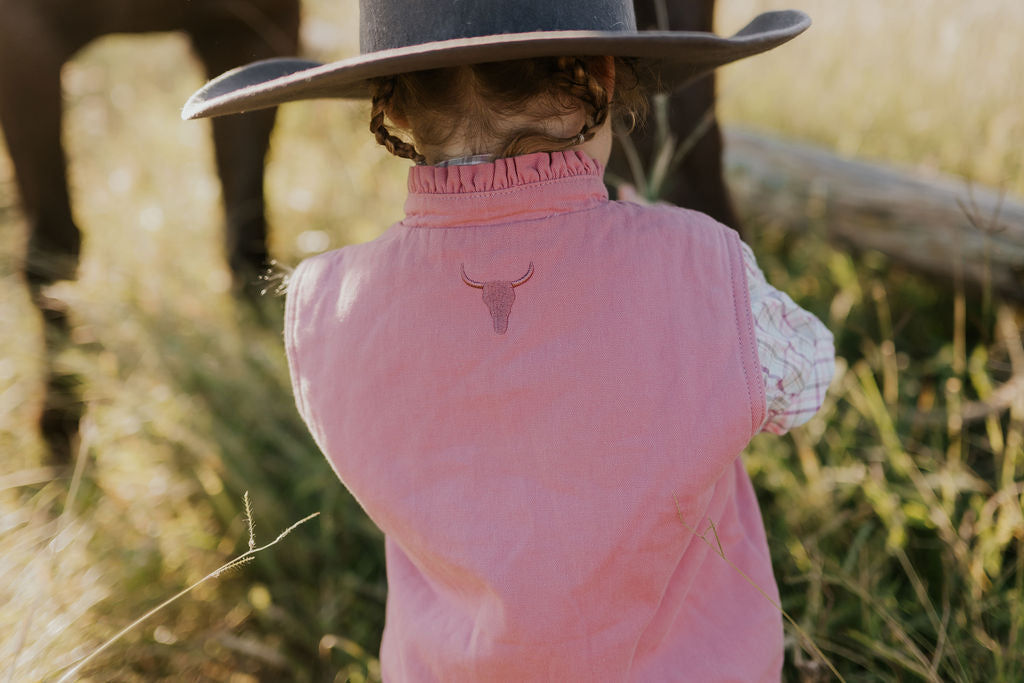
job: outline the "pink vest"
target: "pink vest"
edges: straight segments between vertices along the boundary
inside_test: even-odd
[[[762,423],[765,400],[737,234],[701,214],[675,208],[608,201],[600,165],[578,152],[528,155],[479,166],[411,169],[405,219],[372,242],[327,253],[301,263],[290,284],[285,335],[298,409],[338,475],[386,535],[389,592],[381,658],[384,681],[553,681],[779,681],[783,655],[781,615],[730,563],[778,600],[755,493],[737,456]]]

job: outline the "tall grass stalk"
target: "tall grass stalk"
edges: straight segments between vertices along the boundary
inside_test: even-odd
[[[74,467],[70,484],[63,508],[57,520],[52,538],[46,545],[46,569],[48,577],[52,578],[60,547],[62,546],[61,539],[75,508],[84,470],[93,426],[88,420],[83,420],[78,437],[73,440],[72,451],[75,455]],[[19,660],[34,619],[38,611],[38,603],[47,597],[41,593],[35,593],[33,603],[17,631],[8,670],[7,683],[12,683],[16,674]]]
[[[235,308],[221,250],[220,195],[207,127],[178,121],[181,103],[204,78],[181,36],[112,37],[82,51],[64,70],[66,129],[75,212],[86,238],[79,280],[53,289],[71,307],[73,346],[57,360],[84,377],[92,455],[66,514],[66,482],[47,476],[34,423],[40,398],[39,324],[19,275],[27,228],[16,208],[14,169],[0,158],[0,379],[0,543],[0,622],[20,628],[0,632],[0,669],[10,677],[13,642],[20,638],[17,679],[37,680],[86,654],[150,605],[207,576],[203,557],[236,555],[229,540],[244,532],[235,501],[251,489],[262,529],[286,528],[297,510],[321,509],[320,522],[294,530],[287,552],[262,553],[246,567],[251,588],[208,581],[162,613],[160,634],[173,633],[177,646],[139,626],[90,662],[107,679],[142,681],[165,677],[219,681],[280,673],[298,681],[379,679],[378,650],[386,590],[381,537],[335,479],[292,406],[278,323],[263,325]],[[761,503],[783,606],[848,681],[1024,681],[1024,356],[1021,312],[989,294],[965,294],[957,323],[954,294],[935,280],[912,277],[878,253],[852,254],[820,239],[829,209],[824,202],[804,210],[808,230],[797,236],[754,208],[744,215],[753,248],[770,282],[827,322],[839,345],[837,377],[818,416],[786,438],[757,437],[744,456]],[[719,5],[719,32],[729,34],[760,10],[795,6],[808,11],[816,23],[803,37],[764,56],[724,68],[719,110],[725,120],[828,146],[837,152],[943,170],[1018,195],[1024,194],[1022,81],[1005,78],[1024,69],[1024,4],[1011,0],[976,3],[934,0],[929,9],[881,0],[737,0]],[[266,177],[274,256],[285,265],[327,248],[371,239],[400,216],[407,166],[381,152],[366,131],[366,111],[333,101],[282,106]],[[355,4],[308,0],[303,7],[309,56],[321,61],[355,55]],[[785,679],[817,683],[835,675],[788,637]],[[59,516],[65,514],[57,566],[45,565]],[[644,160],[635,159],[637,194],[649,197]]]
[[[130,623],[84,657],[61,676],[58,683],[72,680],[84,667],[112,645],[156,614],[208,581],[220,577],[223,573],[240,567],[254,560],[256,554],[276,545],[298,527],[320,515],[320,512],[312,513],[294,523],[283,531],[272,541],[256,548],[251,506],[247,491],[244,496],[244,514],[249,535],[248,540],[248,550],[225,563],[161,603]]]
[[[839,672],[828,657],[823,653],[814,640],[788,612],[760,585],[727,556],[721,544],[716,527],[713,520],[708,519],[708,530],[701,532],[687,522],[683,515],[678,498],[673,494],[677,517],[688,532],[699,539],[706,545],[746,582],[750,585],[774,608],[778,611],[796,632],[803,644],[820,662],[826,666],[841,683],[845,683],[845,679]],[[714,537],[714,544],[707,538],[709,531]]]

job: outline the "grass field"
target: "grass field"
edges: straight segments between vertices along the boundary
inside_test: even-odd
[[[40,328],[18,272],[25,237],[9,162],[0,154],[0,645],[0,681],[48,680],[142,613],[248,548],[241,493],[250,491],[258,544],[315,510],[322,513],[247,565],[197,589],[124,637],[84,672],[90,681],[374,680],[385,590],[380,537],[326,467],[292,406],[278,323],[262,325],[232,298],[219,240],[219,195],[206,124],[178,122],[177,110],[202,79],[180,36],[109,38],[88,49],[66,68],[67,134],[76,215],[87,236],[80,278],[53,289],[73,310],[73,343],[58,361],[82,376],[88,405],[76,475],[47,467],[34,423],[40,400]],[[905,272],[877,252],[856,256],[829,247],[815,229],[797,236],[747,210],[752,244],[770,281],[820,316],[836,334],[840,370],[819,416],[786,438],[757,437],[745,456],[761,500],[785,608],[799,626],[788,631],[786,680],[835,680],[803,632],[847,681],[1020,681],[1024,673],[1024,404],[1003,402],[1000,387],[1024,377],[1021,310],[998,300],[989,305],[950,286]],[[721,105],[725,121],[771,130],[863,158],[887,160],[1024,195],[1024,81],[1016,77],[1024,68],[1024,5],[1012,0],[968,4],[942,0],[856,2],[721,0],[721,29],[736,30],[757,8],[804,7],[817,21],[807,36],[769,56],[730,67],[722,74]],[[274,254],[286,266],[318,251],[372,238],[400,215],[407,163],[388,157],[365,131],[366,110],[358,105],[317,102],[283,108],[267,174]],[[319,57],[353,54],[352,10],[324,0],[306,2],[307,45]],[[263,317],[279,320],[282,299],[268,296]],[[828,219],[807,207],[812,226]]]

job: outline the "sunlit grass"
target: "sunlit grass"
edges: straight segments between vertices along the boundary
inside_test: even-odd
[[[76,214],[87,235],[80,280],[53,289],[73,310],[73,342],[59,362],[83,376],[87,403],[78,498],[63,518],[72,472],[47,470],[33,422],[39,404],[40,328],[16,271],[25,240],[9,162],[0,154],[0,511],[0,680],[39,680],[76,660],[137,617],[241,551],[246,532],[237,502],[244,490],[253,491],[257,528],[280,529],[314,509],[323,512],[316,525],[297,529],[286,552],[266,554],[241,573],[204,586],[112,647],[88,674],[96,680],[251,680],[286,675],[297,680],[373,677],[385,593],[379,537],[338,484],[294,411],[277,322],[264,326],[231,298],[221,249],[219,195],[205,123],[180,123],[176,111],[201,78],[181,37],[117,37],[92,46],[66,70],[68,140]],[[1020,680],[1024,673],[1024,526],[1021,519],[1023,405],[999,406],[1000,388],[1024,375],[1020,312],[999,304],[983,309],[976,300],[904,273],[876,253],[855,259],[823,243],[820,228],[796,237],[748,209],[753,245],[770,280],[820,316],[836,333],[841,370],[822,412],[789,438],[756,438],[747,457],[762,503],[785,608],[849,680]],[[728,69],[722,90],[725,118],[822,143],[842,152],[941,170],[1023,194],[1021,83],[1005,75],[1021,71],[1024,52],[1015,39],[1024,26],[1018,4],[794,2],[817,20],[812,32],[778,53]],[[313,252],[371,238],[401,214],[406,164],[385,154],[366,131],[365,110],[357,105],[319,102],[283,107],[267,174],[274,254],[286,266]],[[350,8],[315,0],[307,3],[307,27],[318,54],[353,54]],[[788,654],[790,677],[827,681],[827,674],[793,638]],[[734,29],[765,0],[722,3],[721,27]],[[262,317],[279,321],[282,299],[271,298]]]
[[[957,0],[858,0],[852,3],[829,0],[737,0],[721,2],[718,25],[725,34],[736,30],[757,11],[787,8],[803,9],[815,22],[805,34],[773,53],[727,67],[720,89],[724,119],[752,124],[823,145],[847,155],[899,163],[927,171],[941,171],[1024,197],[1024,155],[1019,142],[1024,136],[1024,80],[1016,76],[1024,69],[1024,53],[1018,36],[1024,23],[1024,4],[1010,1],[964,3]]]
[[[815,309],[836,333],[840,370],[822,411],[787,440],[758,436],[746,458],[764,507],[774,561],[786,609],[801,614],[801,626],[850,680],[1014,681],[1024,674],[1022,547],[1024,531],[1021,509],[1024,471],[1024,404],[1019,396],[1010,410],[987,403],[992,387],[1022,377],[1021,316],[1008,306],[986,320],[971,306],[969,323],[958,325],[954,315],[956,294],[924,290],[913,278],[890,271],[885,259],[859,263],[846,255],[792,240],[772,226],[764,226],[758,246],[768,271],[784,267],[788,276],[772,272],[805,305]],[[793,642],[790,661],[811,680],[829,680],[823,668]]]
[[[226,573],[239,569],[253,561],[256,555],[276,545],[298,527],[316,517],[319,513],[313,513],[296,522],[280,533],[273,541],[257,547],[252,508],[248,492],[245,492],[243,513],[248,535],[248,549],[220,566],[151,609],[133,621],[75,663],[72,667],[62,672],[59,682],[75,680],[83,669],[92,661],[130,632],[140,627],[147,621],[190,593],[198,589],[208,581],[217,579]],[[79,466],[76,471],[80,470],[82,460],[79,458]]]

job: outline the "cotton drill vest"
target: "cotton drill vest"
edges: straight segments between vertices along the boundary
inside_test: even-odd
[[[297,407],[338,476],[385,534],[389,590],[381,659],[384,681],[553,681],[779,681],[782,662],[782,626],[763,526],[750,481],[737,457],[763,421],[765,400],[738,237],[706,216],[677,208],[608,201],[599,163],[578,152],[532,154],[478,166],[416,167],[410,173],[406,218],[374,241],[319,255],[300,264],[289,286],[285,335]]]

